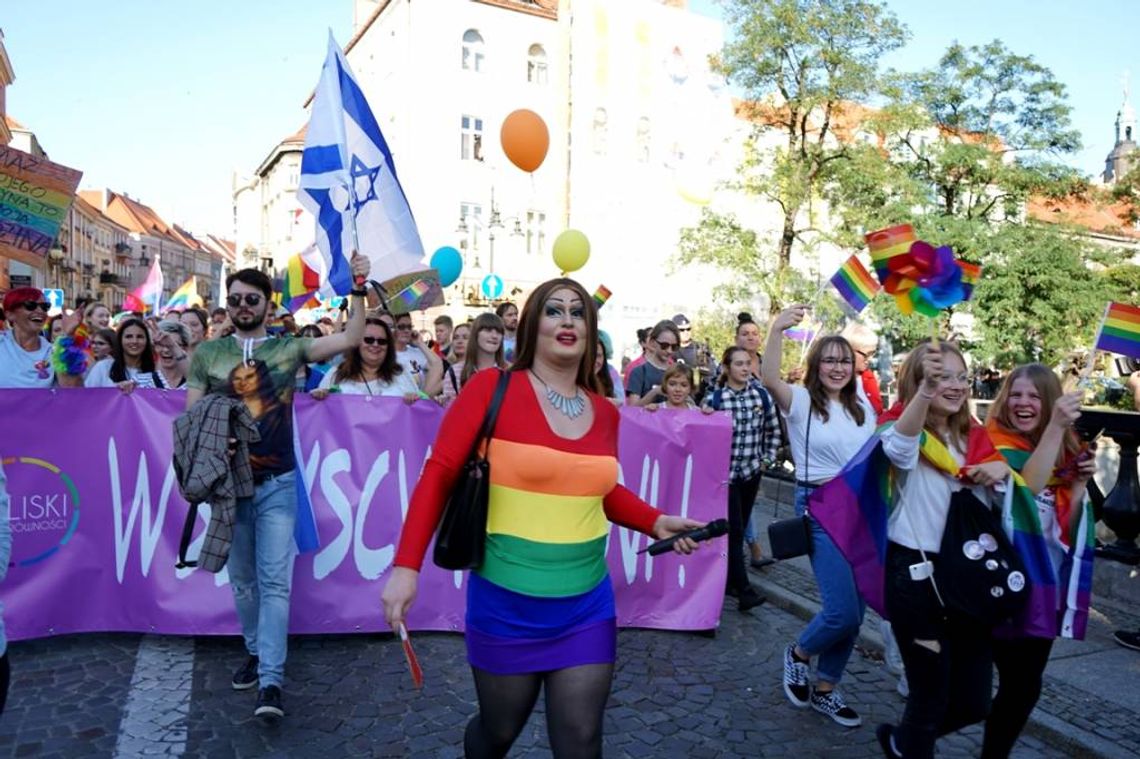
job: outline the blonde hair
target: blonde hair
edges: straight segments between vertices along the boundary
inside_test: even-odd
[[[923,368],[923,361],[931,346],[931,341],[927,338],[919,342],[910,352],[900,371],[899,384],[899,398],[904,407],[915,397],[924,379]],[[964,402],[961,408],[947,419],[949,430],[955,444],[962,450],[966,450],[971,422],[971,415],[968,402]],[[948,353],[955,355],[965,367],[965,358],[958,346],[954,342],[940,341],[939,348],[944,356]],[[933,432],[929,424],[925,424],[926,428]],[[928,411],[927,423],[931,417]]]
[[[1024,436],[1035,448],[1049,422],[1055,402],[1063,393],[1060,380],[1050,368],[1039,363],[1031,363],[1016,367],[1005,379],[991,407],[990,416],[1003,427],[1009,430],[1015,430],[1009,405],[1009,398],[1014,382],[1022,378],[1029,380],[1033,385],[1041,400],[1041,411],[1035,428]],[[1070,429],[1064,437],[1057,464],[1061,465],[1066,456],[1076,454],[1080,447],[1079,440],[1075,432]]]

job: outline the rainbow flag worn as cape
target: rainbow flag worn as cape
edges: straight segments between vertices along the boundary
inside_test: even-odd
[[[895,471],[882,446],[881,436],[897,419],[903,407],[897,404],[884,414],[878,431],[833,480],[816,489],[809,498],[809,512],[829,535],[851,566],[859,592],[870,607],[885,617],[885,568],[888,518],[894,506]],[[1056,634],[1056,581],[1039,525],[1035,535],[1031,527],[1036,517],[1036,502],[1020,476],[1014,473],[1006,493],[1003,509],[1008,532],[1012,521],[1011,539],[1025,562],[1031,589],[1026,611],[1017,623],[1017,632],[1047,638]],[[920,455],[928,464],[954,477],[961,477],[967,467],[1001,459],[985,429],[979,425],[972,425],[967,442],[966,463],[962,468],[941,441],[923,431],[920,437]]]
[[[1057,637],[1083,639],[1086,635],[1092,588],[1093,564],[1095,552],[1095,521],[1088,496],[1079,504],[1073,504],[1071,490],[1072,478],[1063,471],[1075,465],[1070,456],[1059,470],[1055,470],[1047,485],[1053,495],[1056,516],[1055,535],[1044,535],[1036,507],[1025,514],[1012,512],[1014,544],[1028,568],[1032,557],[1040,550],[1029,537],[1034,534],[1041,535],[1043,543],[1061,544],[1064,554],[1060,567],[1052,567],[1055,586],[1060,586],[1052,607],[1046,607],[1045,612],[1056,610],[1051,615],[1038,612],[1033,619],[1022,620],[1022,628],[1035,637]],[[987,421],[987,429],[994,444],[1015,472],[1021,472],[1033,451],[1033,445],[1021,435],[1003,427],[992,418]],[[1048,627],[1028,628],[1029,623],[1037,620],[1052,622]],[[1016,520],[1020,515],[1024,523],[1031,520],[1032,524],[1019,526]],[[1031,605],[1039,602],[1035,591],[1030,598]]]

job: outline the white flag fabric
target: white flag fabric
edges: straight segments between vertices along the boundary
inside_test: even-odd
[[[348,259],[354,246],[371,261],[370,278],[381,281],[424,268],[424,250],[412,212],[398,180],[391,152],[346,60],[330,30],[328,52],[314,98],[304,146],[298,200],[316,219],[316,241],[328,273],[327,288],[342,296],[353,287]]]

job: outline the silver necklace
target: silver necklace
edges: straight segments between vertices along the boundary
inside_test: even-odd
[[[550,387],[539,375],[532,370],[531,374],[536,377],[546,390],[546,397],[550,404],[561,413],[571,419],[576,419],[584,413],[586,401],[580,389],[576,387],[574,396],[567,396]]]

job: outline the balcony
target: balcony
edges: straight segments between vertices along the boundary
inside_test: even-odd
[[[128,260],[134,257],[134,252],[132,247],[128,244],[124,242],[119,242],[114,245],[114,253],[117,259],[124,261]]]

